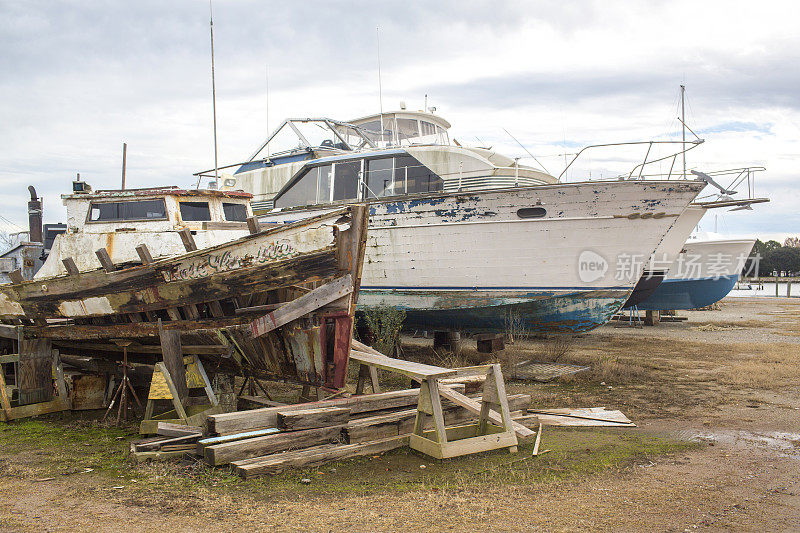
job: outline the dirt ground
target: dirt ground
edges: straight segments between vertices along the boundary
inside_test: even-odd
[[[638,424],[638,428],[592,429],[545,428],[540,447],[546,454],[530,458],[530,445],[522,446],[516,456],[498,452],[438,462],[404,450],[246,482],[195,463],[134,465],[124,457],[132,431],[101,426],[88,414],[81,418],[56,414],[0,427],[0,530],[5,531],[165,531],[312,530],[393,531],[423,528],[427,530],[514,531],[522,530],[797,531],[800,525],[800,301],[783,299],[725,299],[720,310],[681,312],[689,320],[638,329],[619,322],[570,339],[535,339],[510,345],[498,358],[505,364],[509,393],[532,393],[535,407],[600,406],[621,410]],[[509,380],[513,363],[530,359],[586,365],[592,369],[557,382],[541,383]],[[405,355],[427,361],[458,361],[452,354],[433,352],[429,340],[406,338]],[[466,362],[479,356],[468,339],[461,359]],[[385,385],[403,385],[385,376]]]

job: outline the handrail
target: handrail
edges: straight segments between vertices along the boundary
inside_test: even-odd
[[[698,146],[704,142],[701,138],[697,140],[684,142],[682,141],[640,141],[589,145],[582,148],[556,178],[560,181],[562,177],[572,165],[580,156],[585,151],[594,148],[619,146],[648,145],[650,149],[655,144],[691,144],[691,146],[673,154],[647,162],[646,159],[640,164],[642,166],[664,160],[684,153]],[[640,165],[636,165],[629,174],[629,178]]]

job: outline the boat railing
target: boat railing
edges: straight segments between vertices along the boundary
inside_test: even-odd
[[[666,160],[672,159],[672,163],[666,179],[671,179],[675,163],[678,157],[697,147],[703,143],[704,139],[696,139],[691,141],[671,140],[659,140],[626,142],[598,144],[585,146],[578,151],[557,177],[559,181],[565,176],[567,172],[578,159],[587,151],[600,148],[635,146],[648,146],[643,160],[635,165],[627,174],[619,174],[612,179],[645,179],[644,167]],[[649,159],[653,147],[659,145],[677,145],[682,145],[682,148],[666,155]]]

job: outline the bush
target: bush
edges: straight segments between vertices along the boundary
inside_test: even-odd
[[[363,308],[365,309],[359,311],[359,318],[366,330],[363,335],[359,330],[359,335],[364,341],[371,340],[371,346],[380,352],[390,356],[394,355],[399,342],[400,334],[406,314],[403,310],[384,305]]]

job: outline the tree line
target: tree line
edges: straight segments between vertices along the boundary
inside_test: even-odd
[[[783,245],[773,239],[765,242],[757,240],[749,258],[742,274],[750,277],[757,276],[761,277],[784,273],[786,275],[800,275],[800,237],[787,238]]]

